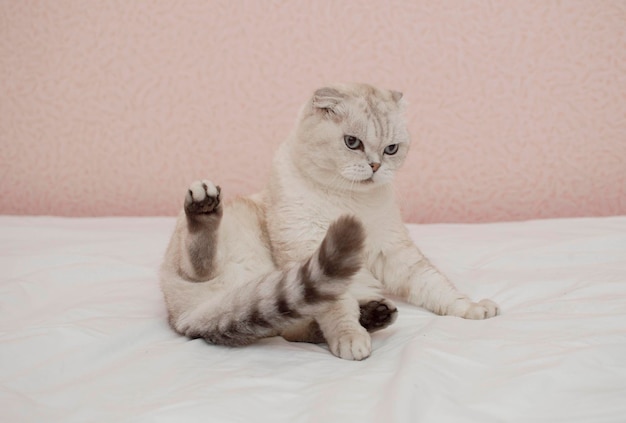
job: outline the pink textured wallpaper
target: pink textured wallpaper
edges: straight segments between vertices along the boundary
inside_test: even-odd
[[[396,184],[406,220],[416,222],[475,222],[563,216],[626,214],[626,4],[623,0],[521,1],[251,1],[68,1],[0,1],[0,214],[104,215],[175,215],[188,183],[195,178],[210,178],[222,185],[226,197],[258,191],[267,177],[273,151],[291,129],[298,109],[314,89],[333,81],[359,81],[403,91],[409,102],[409,120],[413,141],[412,152]]]

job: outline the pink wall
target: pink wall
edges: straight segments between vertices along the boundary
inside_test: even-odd
[[[273,151],[290,130],[298,109],[314,89],[330,81],[363,81],[403,91],[410,103],[409,117],[414,149],[397,183],[405,218],[420,222],[509,220],[541,217],[626,214],[626,2],[621,0],[523,1],[198,1],[0,1],[0,213],[72,215],[170,215],[176,213],[189,180],[208,177],[221,184],[227,196],[255,192],[267,177]]]

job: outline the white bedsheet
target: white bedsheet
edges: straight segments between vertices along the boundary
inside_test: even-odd
[[[324,346],[287,342],[277,337],[235,350],[177,336],[168,327],[156,273],[174,222],[172,218],[123,218],[71,219],[40,217],[0,217],[0,421],[5,422],[377,422],[626,422],[626,217],[551,220],[479,225],[409,225],[410,231],[426,255],[454,280],[458,287],[476,299],[488,297],[501,304],[503,315],[483,322],[436,316],[401,302],[398,321],[391,327],[373,335],[373,356],[362,362],[343,361],[330,355]]]

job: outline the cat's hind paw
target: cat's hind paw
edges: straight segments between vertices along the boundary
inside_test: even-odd
[[[392,324],[396,319],[398,314],[396,306],[391,301],[384,298],[377,300],[373,300],[360,305],[360,314],[359,323],[369,332],[374,332],[385,328]]]
[[[498,305],[494,302],[488,299],[483,299],[476,303],[474,301],[468,308],[463,317],[467,319],[481,320],[493,317],[501,313]]]
[[[191,184],[186,194],[184,204],[184,208],[187,215],[205,215],[219,212],[220,208],[220,194],[221,190],[219,186],[214,185],[211,181],[205,180],[197,180]]]

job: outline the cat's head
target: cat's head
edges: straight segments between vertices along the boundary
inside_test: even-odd
[[[404,102],[400,92],[379,89],[365,84],[351,84],[349,85],[335,85],[317,90],[302,111],[296,133],[294,159],[298,168],[319,183],[331,189],[359,191],[363,191],[391,182],[396,171],[402,164],[407,154],[410,140],[404,117]]]

